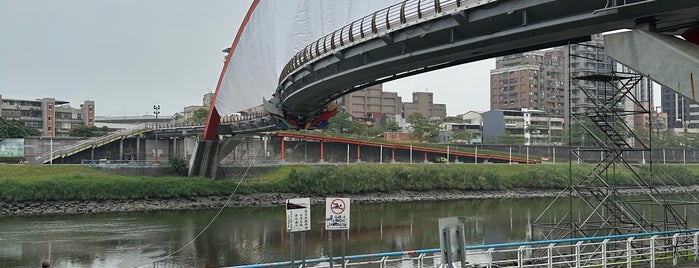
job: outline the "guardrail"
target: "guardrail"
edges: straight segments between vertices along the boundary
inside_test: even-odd
[[[675,266],[683,260],[699,260],[699,229],[687,230],[579,238],[469,246],[466,246],[466,267],[574,267],[636,267],[636,265],[648,265],[653,268],[659,263],[666,263]],[[441,262],[441,249],[426,249],[346,256],[344,266],[377,266],[381,268],[390,267],[412,267],[421,268],[426,266],[439,267]],[[292,265],[290,261],[236,266],[230,266],[237,268],[254,268],[287,266]],[[318,268],[330,266],[330,258],[305,259],[305,264]],[[335,257],[331,260],[338,267],[342,266],[341,257]],[[460,262],[455,262],[453,267],[461,267]],[[294,264],[301,264],[301,260],[295,260]]]
[[[500,0],[406,0],[375,12],[352,22],[306,46],[291,58],[282,70],[279,79],[279,85],[291,74],[308,64],[317,60],[333,54],[342,49],[353,45],[421,22],[439,17],[448,16],[456,12]]]

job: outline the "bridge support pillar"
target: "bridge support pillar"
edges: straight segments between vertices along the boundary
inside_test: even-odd
[[[142,160],[142,158],[140,156],[140,142],[141,144],[140,136],[137,136],[136,139],[136,151],[134,160]]]
[[[324,163],[324,142],[322,141],[319,142],[320,150],[320,154],[319,163]]]
[[[643,30],[634,30],[604,36],[605,50],[607,55],[636,71],[663,85],[673,89],[678,93],[697,102],[699,93],[696,88],[699,82],[699,48],[697,44],[672,36],[663,35]]]
[[[281,143],[280,158],[282,163],[284,162],[285,158],[285,137],[281,137]]]
[[[231,138],[227,138],[223,140],[199,140],[189,164],[188,177],[197,176],[209,178],[216,178],[217,170],[219,162],[234,150],[235,148],[240,142]]]
[[[216,164],[213,160],[217,159],[216,155],[218,152],[218,148],[219,140],[200,140],[197,145],[194,151],[193,156],[190,160],[189,166],[188,177],[197,176],[211,178],[215,178],[217,162]]]

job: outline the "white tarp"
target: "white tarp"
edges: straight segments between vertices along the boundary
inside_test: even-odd
[[[247,23],[243,22],[243,29],[237,46],[231,49],[231,58],[225,71],[222,75],[221,83],[217,89],[217,93],[215,106],[220,115],[225,115],[247,109],[262,104],[262,97],[269,99],[276,89],[279,76],[283,68],[293,55],[317,39],[350,23],[355,20],[368,15],[398,2],[400,0],[351,0],[260,0]]]

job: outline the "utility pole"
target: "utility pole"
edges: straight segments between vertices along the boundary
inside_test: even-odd
[[[156,121],[155,124],[155,158],[154,156],[155,165],[158,166],[159,160],[158,136],[158,124],[159,124],[158,120],[158,116],[160,112],[160,105],[154,105],[153,107]]]

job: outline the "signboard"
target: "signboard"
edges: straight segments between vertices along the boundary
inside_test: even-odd
[[[456,266],[450,265],[454,262],[465,261],[465,252],[461,250],[465,248],[464,219],[463,217],[449,217],[447,218],[439,218],[438,223],[439,223],[440,239],[440,245],[442,256],[442,264],[446,264],[454,267]]]
[[[326,198],[326,224],[325,226],[326,230],[349,230],[350,220],[350,198]]]
[[[310,198],[296,198],[294,199],[287,199],[286,204],[286,213],[287,231],[292,232],[306,231],[311,229]]]
[[[5,139],[0,139],[0,157],[23,158],[24,156],[24,138],[7,138]]]

